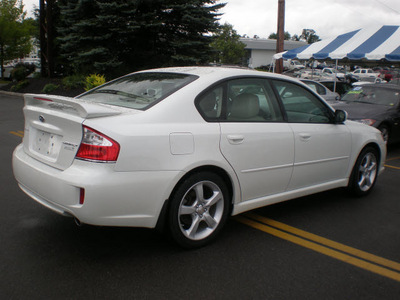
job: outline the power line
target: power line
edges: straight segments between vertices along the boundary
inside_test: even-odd
[[[375,0],[375,1],[384,6],[390,10],[391,10],[396,13],[400,15],[400,12],[396,10],[384,3],[378,0]]]

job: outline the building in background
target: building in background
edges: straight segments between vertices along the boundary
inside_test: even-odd
[[[248,67],[253,68],[257,68],[262,66],[266,66],[270,65],[273,61],[273,55],[276,54],[276,44],[277,40],[273,39],[249,38],[241,38],[240,41],[246,44],[246,49],[247,63]],[[289,50],[303,46],[308,44],[306,42],[298,41],[284,40],[284,49],[285,51]]]

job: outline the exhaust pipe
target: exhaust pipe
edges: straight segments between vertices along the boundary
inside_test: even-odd
[[[80,219],[74,218],[74,221],[77,226],[82,227],[83,225],[84,224],[80,222],[82,221],[78,220]]]

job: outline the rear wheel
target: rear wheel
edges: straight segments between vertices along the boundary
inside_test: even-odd
[[[191,248],[200,247],[212,241],[219,232],[225,223],[229,212],[229,194],[225,183],[222,178],[215,174],[210,172],[200,172],[189,177],[179,185],[171,199],[171,204],[168,217],[169,228],[173,239],[185,248]]]
[[[349,186],[350,191],[354,193],[355,195],[362,196],[367,194],[371,191],[375,184],[377,179],[378,173],[379,162],[378,161],[378,153],[376,149],[372,147],[366,147],[360,154],[353,169],[350,179]]]

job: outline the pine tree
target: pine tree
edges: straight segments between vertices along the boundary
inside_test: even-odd
[[[211,41],[210,33],[216,30],[217,26],[218,10],[226,4],[215,4],[216,0],[138,0],[112,1],[100,0],[96,1],[86,0],[59,1],[61,21],[58,29],[61,54],[69,63],[75,73],[87,74],[96,72],[106,74],[112,77],[136,70],[162,66],[198,64],[208,62],[211,52],[209,45]]]

